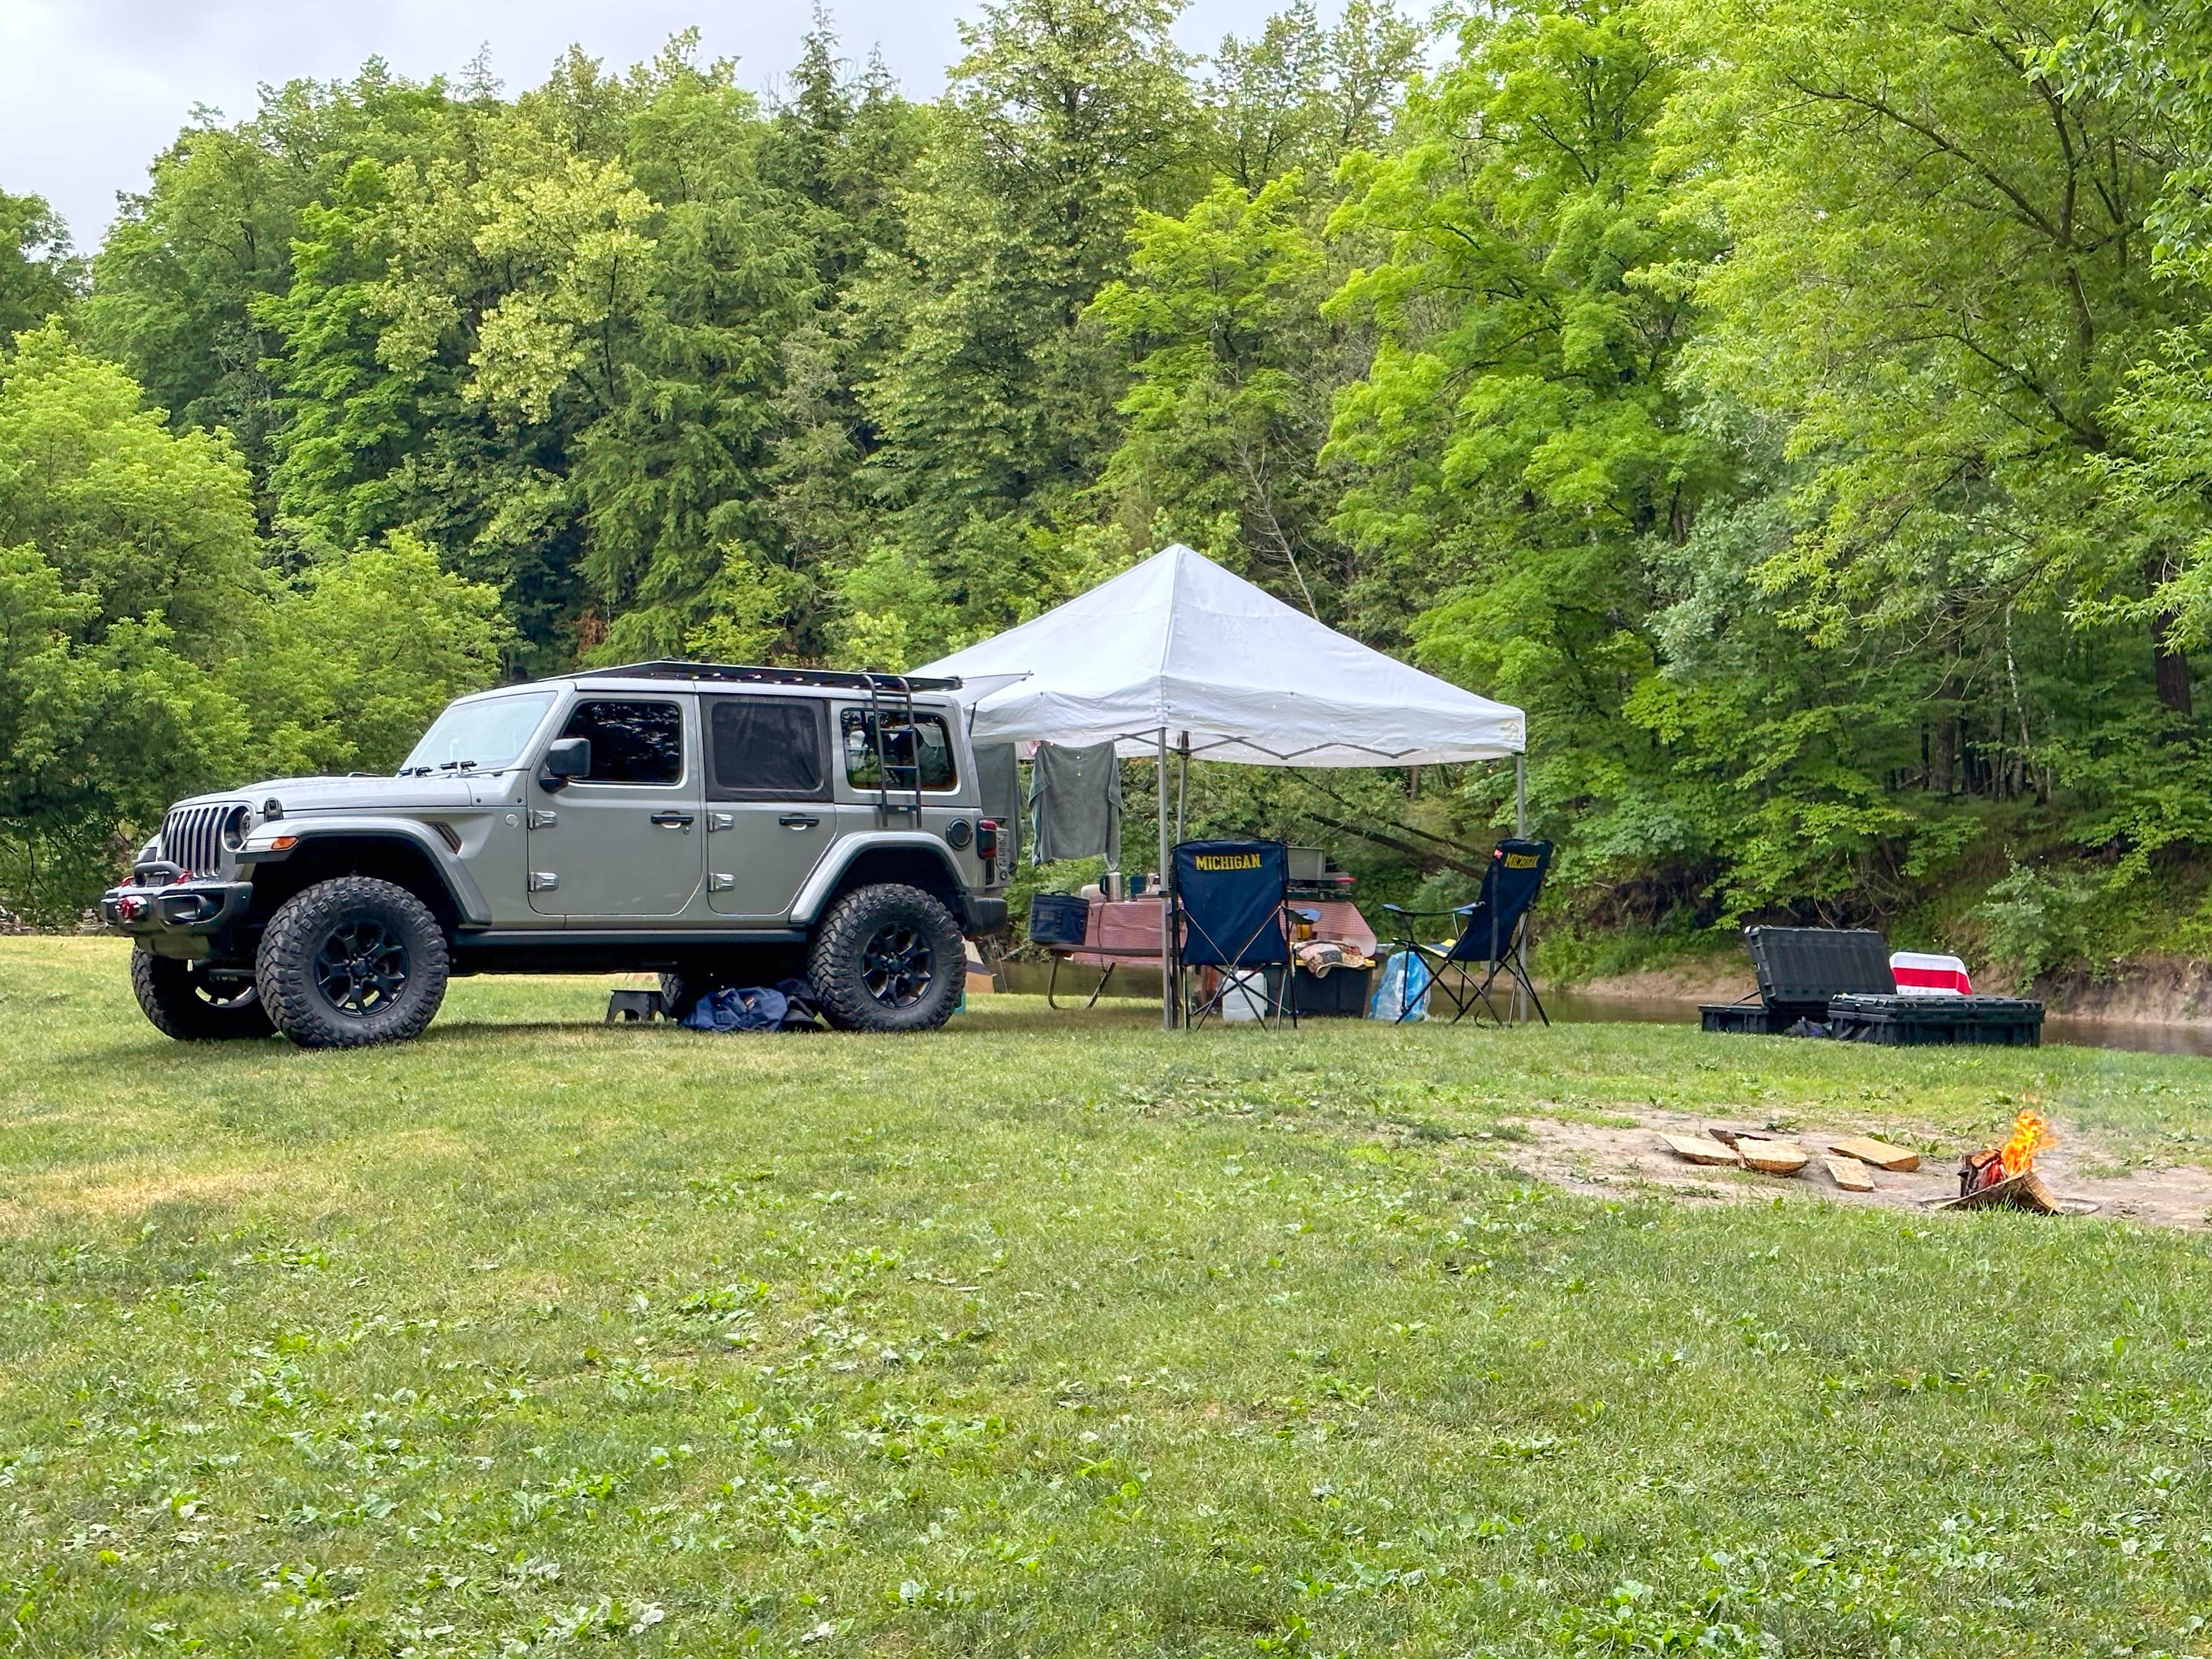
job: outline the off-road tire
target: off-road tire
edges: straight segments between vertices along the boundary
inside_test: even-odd
[[[166,1036],[183,1042],[263,1038],[273,1035],[276,1029],[255,986],[217,987],[183,960],[157,956],[143,949],[131,951],[131,980],[136,998],[150,1023]],[[217,991],[233,989],[232,995],[218,998]]]
[[[811,945],[809,977],[825,1017],[838,1030],[870,1032],[915,1032],[943,1026],[957,1006],[963,985],[965,950],[959,926],[944,903],[923,890],[904,884],[885,884],[859,888],[839,900],[823,920]],[[908,1001],[896,982],[889,997],[871,988],[871,975],[880,983],[883,941],[902,939],[911,942],[902,950],[926,953],[928,982]]]
[[[659,975],[659,984],[664,1013],[668,1019],[679,1021],[690,1012],[702,991],[712,988],[697,974],[685,970],[662,970]]]
[[[443,930],[428,907],[407,888],[373,878],[349,875],[313,884],[284,902],[270,920],[258,949],[255,977],[262,1001],[281,1033],[304,1048],[344,1048],[407,1041],[419,1035],[439,1010],[449,975],[449,951]],[[386,991],[356,989],[374,974],[380,986],[387,983],[395,963],[402,977]],[[362,956],[346,957],[349,945],[365,945],[373,960],[367,968],[338,965],[365,961]],[[341,1003],[339,989],[361,1001],[357,1007]]]

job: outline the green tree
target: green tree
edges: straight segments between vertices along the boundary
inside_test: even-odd
[[[350,82],[296,81],[265,93],[255,116],[231,126],[206,109],[153,164],[148,190],[128,199],[93,264],[93,293],[85,313],[87,337],[97,349],[120,362],[179,426],[229,429],[260,478],[270,460],[265,447],[275,416],[267,362],[276,344],[254,313],[255,301],[286,291],[301,210],[323,198],[360,157],[386,161],[409,149],[446,102],[442,88],[410,83],[373,58]]]
[[[42,923],[70,923],[114,877],[119,858],[178,797],[268,775],[393,765],[445,701],[495,681],[505,632],[496,591],[445,574],[428,548],[406,539],[319,562],[288,584],[258,537],[248,468],[226,435],[173,429],[120,368],[77,351],[58,325],[22,333],[17,355],[0,366],[0,908]]]
[[[1334,395],[1364,367],[1359,331],[1326,320],[1321,312],[1334,276],[1315,233],[1304,174],[1294,171],[1272,179],[1253,197],[1226,178],[1186,216],[1143,215],[1136,226],[1130,276],[1107,287],[1091,309],[1108,335],[1140,352],[1122,409],[1127,428],[1101,483],[1138,548],[1182,540],[1237,568],[1249,568],[1316,614],[1346,574],[1341,549],[1326,523],[1334,499],[1318,463]]]
[[[854,596],[848,587],[877,543],[880,515],[866,466],[883,441],[862,395],[896,348],[904,318],[858,302],[871,270],[890,267],[907,256],[907,192],[929,134],[928,112],[902,97],[878,56],[849,78],[826,18],[818,12],[787,99],[762,145],[761,174],[799,201],[817,272],[811,313],[785,339],[769,507],[780,538],[781,555],[733,572],[719,593],[712,630],[694,637],[699,648],[726,655],[818,659],[832,650]]]
[[[1371,316],[1382,336],[1371,372],[1341,398],[1329,456],[1358,470],[1334,521],[1360,556],[1346,608],[1370,641],[1412,643],[1440,672],[1528,708],[1533,737],[1532,794],[1540,810],[1573,816],[1575,856],[1622,871],[1702,859],[1709,850],[1668,805],[1666,759],[1653,735],[1627,717],[1632,698],[1659,665],[1649,621],[1661,598],[1654,572],[1659,550],[1683,543],[1705,503],[1731,490],[1737,464],[1732,446],[1697,417],[1674,375],[1696,323],[1692,274],[1721,252],[1714,221],[1688,210],[1680,172],[1662,156],[1656,129],[1686,64],[1651,40],[1638,7],[1623,0],[1569,0],[1466,24],[1458,62],[1413,91],[1398,123],[1399,154],[1346,163],[1357,191],[1336,219],[1340,230],[1388,236],[1388,258],[1353,276],[1331,306],[1337,317]]]
[[[1970,707],[1975,653],[1997,614],[2025,605],[2055,617],[2076,602],[2152,598],[2173,572],[2178,550],[2128,519],[2100,511],[2097,462],[2122,450],[2107,409],[2163,332],[2203,309],[2203,295],[2159,277],[2147,222],[2165,179],[2154,158],[2157,111],[2137,97],[2064,84],[2041,65],[2056,43],[2093,15],[2075,0],[1963,9],[1935,0],[1875,5],[1856,0],[1685,0],[1682,27],[1728,45],[1727,64],[1679,108],[1684,143],[1716,158],[1711,189],[1733,229],[1732,255],[1700,283],[1714,322],[1698,353],[1698,374],[1789,422],[1792,453],[1817,457],[1818,526],[1771,578],[1805,584],[1808,620],[1942,640],[1930,784],[1948,789],[1978,709]],[[2181,721],[2193,704],[2189,666],[2162,607],[2150,606],[2142,687]]]
[[[774,568],[781,549],[769,502],[785,338],[808,317],[817,276],[801,203],[762,178],[757,157],[767,126],[728,64],[697,65],[687,35],[649,64],[618,78],[573,53],[545,85],[508,104],[483,99],[452,107],[416,153],[391,162],[356,161],[325,201],[304,210],[290,288],[253,308],[281,340],[277,484],[283,509],[320,548],[343,548],[404,530],[437,546],[453,569],[503,591],[526,666],[553,667],[583,652],[653,656],[690,650],[719,614],[751,602],[752,573]]]
[[[396,767],[451,698],[496,684],[510,631],[496,588],[467,581],[442,568],[434,550],[402,532],[379,546],[358,550],[314,565],[280,592],[260,619],[261,644],[227,667],[223,678],[253,714],[249,766],[264,775],[390,769]]]
[[[1341,157],[1357,149],[1381,149],[1407,82],[1419,66],[1424,33],[1385,0],[1350,0],[1334,29],[1321,26],[1310,0],[1297,0],[1267,20],[1255,40],[1224,39],[1203,93],[1212,123],[1212,164],[1249,195],[1285,173],[1301,168],[1316,182],[1326,178]]]
[[[16,356],[0,365],[0,906],[37,922],[71,921],[107,881],[122,836],[154,820],[170,799],[199,787],[242,754],[246,732],[240,705],[213,673],[251,636],[256,608],[265,602],[247,479],[234,448],[221,437],[169,432],[121,370],[77,354],[57,325],[19,335]]]
[[[1670,137],[1705,162],[1706,196],[1731,228],[1730,254],[1699,279],[1708,325],[1688,366],[1698,384],[1739,399],[1786,434],[1797,532],[1758,568],[1758,590],[1831,662],[1826,700],[1840,708],[1873,684],[1916,718],[1864,721],[1850,769],[1915,827],[1887,840],[1893,868],[1922,881],[1976,848],[2041,850],[2062,838],[2115,854],[2113,898],[2160,864],[2173,877],[2212,837],[2211,775],[2196,757],[2188,566],[2197,507],[2180,495],[2154,502],[2159,434],[2177,429],[2154,408],[2128,405],[2190,353],[2175,332],[2204,313],[2205,290],[2188,268],[2155,258],[2178,143],[2166,93],[2128,78],[2069,77],[2066,44],[2100,20],[2087,0],[2004,6],[1848,0],[1662,0],[1685,39],[1727,43],[1725,54],[1677,102]]]
[[[0,355],[8,351],[15,334],[39,325],[50,316],[70,312],[80,297],[84,276],[82,261],[72,254],[67,227],[42,198],[34,195],[15,196],[0,191]]]
[[[962,34],[968,49],[938,110],[936,133],[908,204],[908,260],[871,282],[864,301],[873,319],[899,343],[865,397],[881,443],[870,468],[896,516],[895,532],[869,561],[871,585],[894,568],[909,621],[948,606],[957,633],[984,633],[1063,593],[1087,556],[1079,499],[1115,446],[1115,407],[1124,388],[1117,350],[1084,318],[1089,304],[1125,264],[1127,236],[1139,209],[1180,211],[1197,193],[1198,134],[1185,58],[1169,33],[1177,9],[1167,0],[994,0]],[[881,613],[854,605],[854,641],[866,636]]]

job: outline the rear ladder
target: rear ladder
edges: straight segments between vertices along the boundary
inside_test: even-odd
[[[866,673],[869,696],[869,720],[878,765],[878,807],[880,824],[888,827],[893,812],[909,814],[914,828],[922,824],[922,750],[910,689],[904,675]],[[908,759],[902,763],[893,759],[896,746],[889,736],[894,719],[905,741]]]

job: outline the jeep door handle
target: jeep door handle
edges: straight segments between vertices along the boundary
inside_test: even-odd
[[[780,816],[778,822],[781,827],[796,831],[809,830],[817,826],[820,821],[818,817],[797,814]]]
[[[651,821],[655,826],[665,829],[678,829],[688,830],[695,820],[695,814],[665,811],[651,814]]]

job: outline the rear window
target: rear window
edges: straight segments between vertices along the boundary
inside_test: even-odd
[[[889,787],[909,790],[916,787],[913,768],[919,755],[920,787],[928,791],[950,791],[957,786],[951,740],[945,720],[933,714],[919,714],[910,724],[896,720],[886,723],[883,734],[883,755],[890,763]],[[878,758],[875,719],[864,709],[846,709],[841,715],[842,744],[848,780],[854,787],[873,790],[886,783]]]
[[[826,724],[821,703],[746,696],[714,699],[708,702],[708,732],[713,789],[717,799],[820,799],[827,791]]]
[[[674,702],[597,699],[578,703],[563,730],[562,737],[587,738],[591,744],[591,769],[583,781],[655,785],[677,784],[684,772],[681,707]]]

